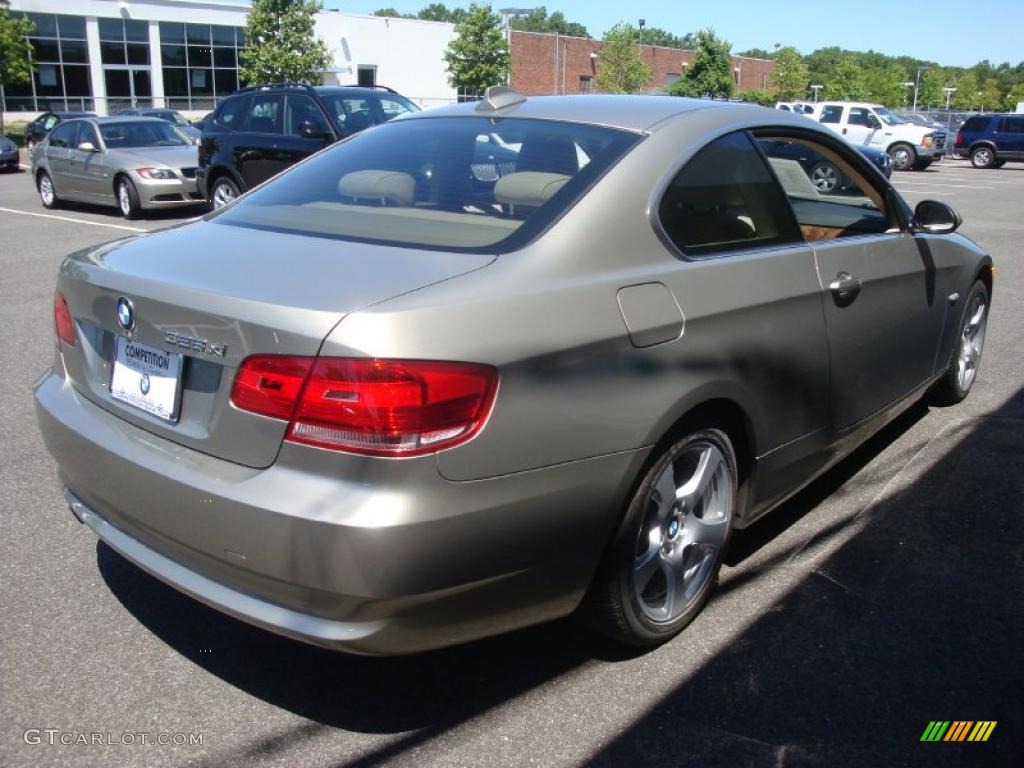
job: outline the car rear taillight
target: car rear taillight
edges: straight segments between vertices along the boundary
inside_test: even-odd
[[[498,374],[493,367],[477,364],[433,361],[257,356],[242,362],[231,394],[234,406],[267,416],[290,419],[285,440],[329,449],[379,456],[417,456],[461,444],[476,435],[488,418],[497,388]]]
[[[54,301],[54,322],[56,334],[60,340],[71,346],[76,344],[74,325],[71,313],[66,300],[59,290],[55,292]]]
[[[961,131],[958,131],[955,138],[954,142],[955,146],[960,146],[964,144],[964,138]]]

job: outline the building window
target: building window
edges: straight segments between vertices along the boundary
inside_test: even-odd
[[[580,93],[592,93],[592,77],[588,75],[580,76]]]
[[[3,110],[12,111],[90,110],[94,108],[88,68],[88,57],[84,17],[56,14],[26,13],[37,29],[28,39],[32,48],[32,57],[36,66],[30,83],[6,86]]]
[[[239,55],[245,47],[244,29],[236,27],[202,24],[159,22],[165,99],[168,107],[179,109],[212,110],[216,100],[239,89],[238,68]]]
[[[357,69],[357,82],[359,86],[372,87],[376,86],[376,75],[377,69],[376,65],[360,65]]]

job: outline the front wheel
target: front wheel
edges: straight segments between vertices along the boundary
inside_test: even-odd
[[[953,351],[947,371],[937,383],[933,393],[935,401],[940,404],[954,404],[963,400],[969,393],[974,383],[982,355],[986,332],[989,306],[989,295],[985,284],[979,280],[974,283],[964,305],[964,312],[960,323],[956,346]]]
[[[616,641],[647,648],[667,641],[691,622],[706,604],[715,586],[733,523],[737,485],[737,465],[730,439],[718,429],[694,431],[668,448],[648,470],[629,504],[623,522],[591,588],[586,605],[596,629]]]
[[[840,179],[840,173],[837,167],[833,164],[826,161],[822,161],[813,166],[810,173],[811,180],[820,193],[833,193],[839,185]]]
[[[141,212],[141,206],[137,190],[132,182],[126,178],[122,178],[118,181],[117,190],[118,205],[124,218],[130,220],[137,219]]]
[[[894,144],[888,151],[893,161],[894,169],[900,171],[906,171],[911,169],[917,161],[917,155],[916,151],[911,145],[904,143]]]

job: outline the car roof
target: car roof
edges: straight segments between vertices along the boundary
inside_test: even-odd
[[[101,125],[113,123],[155,123],[166,124],[166,121],[158,118],[139,115],[112,115],[110,116],[80,116],[74,119],[84,120]]]
[[[738,110],[767,109],[740,102],[717,101],[662,95],[575,94],[571,95],[527,97],[517,103],[495,110],[479,107],[485,102],[473,102],[433,108],[413,115],[403,116],[402,120],[460,116],[471,117],[511,117],[586,123],[639,132],[652,130],[654,126],[668,119],[690,112],[701,110],[722,110],[723,121],[739,118]],[[781,110],[769,110],[777,113],[772,119],[786,114]]]
[[[49,113],[55,115],[63,119],[69,119],[81,117],[92,117],[97,116],[92,112],[62,111]]]

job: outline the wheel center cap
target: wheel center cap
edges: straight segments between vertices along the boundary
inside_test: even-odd
[[[674,516],[669,522],[667,528],[667,534],[669,538],[674,538],[678,534],[680,526],[679,519]]]

